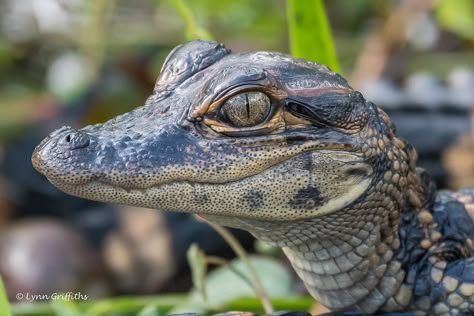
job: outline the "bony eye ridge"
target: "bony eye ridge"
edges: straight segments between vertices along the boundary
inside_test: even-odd
[[[269,97],[265,93],[259,92],[243,92],[228,99],[221,105],[220,112],[221,120],[226,122],[236,127],[247,127],[257,125],[265,121],[271,109],[271,102]]]

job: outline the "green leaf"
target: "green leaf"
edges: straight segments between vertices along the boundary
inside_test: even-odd
[[[250,279],[252,275],[248,269],[248,265],[240,259],[234,259],[227,265],[223,265],[211,271],[205,278],[205,285],[207,297],[207,302],[204,302],[201,295],[196,288],[192,290],[187,301],[176,306],[170,312],[170,314],[185,313],[203,313],[211,311],[242,310],[258,310],[262,309],[262,302],[256,296],[255,291],[252,287],[246,280]],[[292,290],[292,275],[290,271],[277,260],[259,256],[248,256],[249,263],[255,268],[265,291],[269,297],[287,297],[291,302]],[[250,303],[251,308],[246,308],[247,305],[238,306],[238,304],[233,304],[231,309],[227,304],[243,298],[252,298],[256,299],[250,299]],[[297,307],[304,305],[300,304]]]
[[[1,276],[0,279],[0,315],[5,316],[11,316],[12,314],[10,308],[10,307],[6,293]]]
[[[282,254],[282,252],[281,248],[274,246],[260,240],[256,240],[254,243],[255,251],[259,254],[275,257]]]
[[[187,252],[187,259],[191,270],[193,283],[195,289],[201,296],[204,302],[208,301],[207,300],[205,281],[207,268],[207,264],[206,260],[205,255],[196,244],[193,243],[189,248]]]
[[[321,0],[287,0],[287,13],[290,41],[291,54],[296,57],[305,59],[323,64],[336,72],[340,71],[339,65],[335,51],[330,29],[326,16],[323,1]]]
[[[306,311],[310,310],[315,303],[314,297],[306,296],[300,297],[299,295],[295,297],[280,297],[272,298],[271,302],[275,310],[285,310],[302,311]],[[235,310],[254,311],[258,313],[263,312],[261,309],[261,301],[257,298],[240,298],[227,303],[225,307],[227,311],[228,310]]]
[[[159,316],[163,315],[163,314],[157,306],[153,304],[151,304],[142,309],[138,314],[138,316]]]
[[[231,269],[227,266],[222,266],[214,270],[207,275],[205,282],[209,306],[218,309],[224,307],[227,303],[239,298],[246,297],[255,297],[255,291],[240,275],[244,275],[248,280],[253,276],[249,271],[246,264],[240,259],[235,259],[230,262]],[[292,290],[292,276],[288,269],[275,259],[259,256],[250,256],[248,259],[250,263],[255,269],[262,283],[263,288],[269,297],[284,297],[291,296]],[[199,298],[195,292],[191,294],[192,298],[191,301],[199,305]],[[240,271],[238,276],[233,270]]]

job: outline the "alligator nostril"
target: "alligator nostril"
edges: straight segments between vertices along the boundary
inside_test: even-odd
[[[64,136],[63,137],[63,144],[69,148],[70,149],[77,149],[87,147],[90,143],[90,138],[88,134],[78,131],[72,131],[74,132],[70,132]]]

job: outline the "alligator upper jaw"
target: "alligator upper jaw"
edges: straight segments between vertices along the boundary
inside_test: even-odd
[[[347,144],[336,144],[332,148],[325,143],[320,149],[318,142],[313,143],[310,141],[306,142],[299,150],[290,154],[285,154],[281,157],[255,173],[237,175],[233,175],[231,179],[225,180],[222,178],[209,179],[197,170],[190,173],[178,173],[174,175],[167,174],[165,175],[161,172],[156,172],[156,169],[141,170],[135,174],[134,171],[125,169],[119,170],[115,170],[110,166],[103,166],[103,168],[97,168],[93,165],[89,163],[89,168],[82,169],[83,163],[79,166],[72,165],[68,165],[67,159],[61,159],[51,154],[55,152],[54,147],[58,145],[57,132],[55,132],[40,143],[32,154],[32,165],[39,172],[48,178],[49,182],[67,193],[76,195],[76,188],[89,186],[92,182],[95,188],[101,185],[127,192],[140,191],[155,188],[175,182],[216,185],[241,181],[246,178],[254,177],[258,172],[262,172],[302,154],[310,152],[325,152],[329,151],[349,155],[351,161],[364,161],[365,159],[362,154],[347,151],[349,149]],[[137,176],[144,173],[153,173],[155,178],[146,184],[142,181],[134,181]],[[271,143],[281,141],[283,137],[275,137]],[[241,169],[254,168],[250,165],[246,168],[244,162]],[[89,197],[84,195],[83,198],[94,199],[99,198]],[[180,166],[168,166],[177,170]],[[163,166],[163,171],[167,171],[167,166]],[[293,137],[299,138],[301,135],[293,135]],[[251,143],[247,141],[247,146]],[[196,164],[195,169],[199,168]]]
[[[165,126],[156,127],[138,141],[129,140],[127,146],[123,147],[123,139],[127,137],[127,132],[123,133],[118,128],[115,136],[111,137],[109,128],[105,129],[106,135],[100,134],[104,129],[97,125],[95,129],[85,128],[80,130],[64,127],[54,132],[38,145],[32,156],[32,164],[41,173],[56,184],[84,185],[92,181],[99,181],[129,190],[153,187],[167,182],[180,181],[211,183],[220,183],[237,181],[268,169],[279,163],[306,152],[326,150],[356,152],[358,147],[357,138],[337,132],[318,131],[310,134],[304,130],[291,130],[278,134],[272,134],[255,137],[230,138],[226,137],[208,138],[197,136],[184,129],[169,124]],[[168,147],[174,148],[172,153],[168,152]]]

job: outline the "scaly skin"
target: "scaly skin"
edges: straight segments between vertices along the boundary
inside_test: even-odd
[[[417,315],[472,315],[474,311],[474,223],[471,215],[474,192],[436,194],[428,175],[416,168],[416,150],[397,137],[388,115],[351,88],[343,78],[323,66],[276,53],[233,54],[222,45],[214,42],[194,41],[173,49],[165,62],[153,94],[142,107],[104,123],[77,130],[65,127],[53,133],[37,147],[33,155],[33,165],[61,190],[84,198],[175,211],[192,212],[223,225],[245,229],[262,240],[281,247],[310,292],[318,301],[332,309],[372,314],[378,312],[410,311]]]

